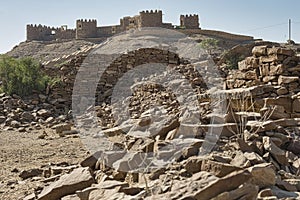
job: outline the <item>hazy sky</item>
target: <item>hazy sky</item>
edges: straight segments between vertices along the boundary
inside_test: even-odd
[[[53,0],[49,1],[35,0],[30,0],[22,1],[18,0],[1,1],[0,12],[0,53],[4,53],[10,50],[12,47],[25,40],[26,35],[25,24],[43,24],[56,27],[67,24],[70,28],[74,28],[76,19],[94,18],[98,20],[98,26],[107,25],[119,24],[119,19],[125,16],[132,16],[138,14],[139,11],[150,9],[162,9],[164,14],[163,18],[164,22],[171,22],[174,24],[179,24],[179,14],[199,14],[200,20],[201,28],[206,29],[224,30],[229,32],[250,35],[267,40],[283,42],[288,39],[288,19],[291,18],[293,22],[292,31],[294,41],[300,42],[300,0],[190,0],[105,0],[87,0],[83,1],[73,0]]]

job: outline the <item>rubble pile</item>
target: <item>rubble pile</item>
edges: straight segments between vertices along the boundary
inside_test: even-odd
[[[49,127],[71,120],[71,118],[69,111],[59,112],[56,107],[51,104],[47,101],[47,96],[42,94],[32,96],[29,100],[24,100],[20,97],[16,95],[9,96],[4,93],[0,94],[0,126],[3,131],[10,130],[17,130],[21,132],[29,131],[35,129],[40,129],[44,126]]]
[[[151,83],[144,80],[139,84],[138,80],[131,89],[133,95],[122,99],[123,104],[102,104],[95,107],[101,125],[105,130],[92,132],[88,128],[86,138],[97,141],[106,138],[108,149],[95,151],[74,169],[45,177],[44,173],[35,174],[43,181],[43,187],[36,188],[34,193],[26,197],[27,200],[40,199],[76,199],[81,200],[104,199],[212,199],[216,200],[253,199],[300,199],[300,128],[298,92],[299,77],[298,73],[299,59],[291,50],[275,47],[259,46],[253,48],[253,56],[239,63],[239,69],[232,72],[226,79],[227,89],[214,92],[210,90],[200,90],[204,77],[193,77],[193,80],[202,80],[201,84],[191,89],[196,98],[191,95],[180,94],[179,91],[189,91],[188,83],[179,78],[169,83],[170,88],[179,89],[170,91],[154,83],[160,80],[168,80],[168,73],[151,76],[148,80],[155,80]],[[199,64],[195,63],[183,65],[178,63],[177,68],[184,71]],[[221,101],[225,103],[225,107],[211,111]],[[92,116],[87,112],[81,119],[86,121]],[[88,126],[88,122],[84,127],[78,127],[82,134]],[[34,181],[32,176],[24,181]],[[54,181],[45,181],[52,177]]]

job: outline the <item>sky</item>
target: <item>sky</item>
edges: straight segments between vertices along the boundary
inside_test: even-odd
[[[119,24],[119,19],[125,16],[133,16],[144,10],[157,9],[163,10],[163,22],[171,22],[175,25],[179,25],[179,18],[180,14],[198,14],[200,18],[200,25],[202,29],[222,30],[228,32],[253,36],[257,39],[262,39],[270,41],[285,42],[288,38],[288,20],[292,19],[292,39],[300,44],[300,0],[192,0],[105,0],[80,0],[53,0],[49,1],[35,0],[29,0],[23,1],[17,0],[3,1],[0,4],[0,53],[5,53],[21,42],[25,41],[26,35],[26,24],[40,24],[57,27],[67,24],[69,28],[74,28],[76,19],[97,19],[98,26]]]

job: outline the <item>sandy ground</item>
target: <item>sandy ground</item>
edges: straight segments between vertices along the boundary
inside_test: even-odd
[[[43,130],[38,130],[22,133],[14,131],[0,131],[0,200],[12,200],[23,199],[26,195],[31,194],[36,190],[40,190],[43,186],[39,177],[23,180],[19,177],[20,171],[31,169],[41,169],[42,166],[49,165],[56,165],[65,161],[69,165],[76,165],[86,157],[88,153],[81,141],[78,135],[74,135],[67,137],[59,137],[52,129],[41,129]],[[46,137],[43,139],[38,139],[41,134],[46,133]]]

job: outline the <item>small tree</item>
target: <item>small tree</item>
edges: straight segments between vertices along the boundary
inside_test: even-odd
[[[238,69],[238,63],[246,58],[245,57],[245,56],[241,54],[228,54],[223,58],[225,58],[225,62],[227,69]]]
[[[208,39],[203,40],[200,42],[200,46],[208,51],[209,54],[213,53],[212,52],[212,50],[215,50],[218,46],[218,42],[220,42],[216,39],[212,38],[208,38]]]
[[[10,57],[4,56],[0,56],[0,78],[2,82],[1,88],[3,92],[10,94],[16,94],[22,96],[31,95],[34,89],[40,91],[44,90],[46,86],[48,81],[50,80],[48,76],[43,75],[40,69],[40,66],[38,62],[31,58],[27,58],[17,59]]]

